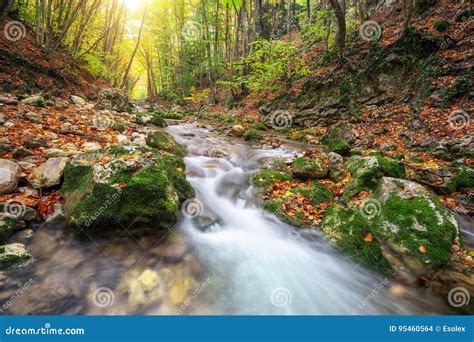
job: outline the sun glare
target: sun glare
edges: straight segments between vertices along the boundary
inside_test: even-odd
[[[121,2],[125,4],[127,8],[131,11],[135,11],[139,9],[142,5],[144,2],[144,0],[120,0]]]

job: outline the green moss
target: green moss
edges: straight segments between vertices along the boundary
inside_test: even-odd
[[[305,157],[299,157],[293,161],[291,166],[294,177],[303,180],[307,180],[320,178],[324,178],[327,174],[328,170],[321,160],[317,159],[313,159]]]
[[[339,154],[345,156],[343,155],[348,155],[351,149],[351,147],[349,143],[345,140],[341,138],[335,137],[330,137],[329,135],[325,135],[322,139],[321,142],[329,151],[338,153]]]
[[[176,155],[181,157],[185,156],[187,152],[186,147],[177,143],[169,134],[162,130],[159,130],[148,133],[147,142],[148,146],[155,148],[161,151],[165,151]]]
[[[252,141],[252,142],[261,140],[263,137],[263,135],[261,133],[254,129],[250,129],[246,131],[243,136],[246,141]]]
[[[453,86],[449,88],[445,91],[444,96],[445,100],[448,101],[455,99],[456,99],[465,95],[470,91],[471,87],[471,82],[469,77],[465,76],[461,76],[456,79],[456,81]]]
[[[147,226],[164,229],[172,227],[177,220],[180,205],[184,200],[195,196],[194,190],[184,176],[185,164],[181,157],[163,152],[161,153],[151,148],[142,148],[141,153],[153,153],[153,161],[140,169],[127,171],[119,168],[115,169],[105,182],[96,182],[92,180],[93,171],[91,166],[74,165],[68,164],[65,171],[65,182],[61,190],[66,200],[64,206],[66,216],[72,225],[84,231],[111,230],[131,227],[147,221]],[[116,158],[131,153],[127,150],[119,147],[111,147],[87,156],[99,159],[107,152]],[[118,184],[124,184],[119,189]]]
[[[393,194],[385,201],[381,205],[381,210],[373,225],[373,229],[377,231],[377,235],[383,238],[389,238],[393,242],[404,247],[407,251],[407,254],[412,255],[434,266],[443,266],[449,261],[450,255],[450,249],[458,233],[457,227],[448,218],[445,210],[439,200],[435,197],[428,199],[420,197],[416,197],[411,199],[402,199],[397,194]],[[384,224],[389,222],[392,227],[396,227],[397,231],[392,231]],[[426,249],[426,253],[420,253],[419,247],[423,245]]]
[[[17,222],[17,218],[12,216],[0,216],[0,241],[6,242],[8,238],[12,235]]]
[[[64,182],[61,191],[63,194],[87,187],[91,180],[93,175],[93,169],[91,166],[75,165],[68,163],[65,168],[64,173]]]
[[[461,168],[457,170],[456,169],[454,178],[449,182],[448,181],[447,187],[451,192],[455,192],[459,191],[464,188],[474,188],[474,170],[472,169]]]
[[[335,242],[337,246],[350,255],[362,264],[366,266],[382,272],[386,272],[390,269],[390,265],[387,260],[383,257],[379,242],[375,240],[368,242],[363,240],[368,234],[373,232],[369,223],[359,211],[354,209],[345,209],[338,205],[328,207],[321,225],[321,228],[325,234]]]
[[[255,130],[260,130],[264,131],[268,129],[266,125],[262,123],[257,123],[252,126],[252,128]]]
[[[313,205],[316,206],[322,203],[331,202],[334,197],[331,191],[322,185],[318,182],[313,182],[313,186],[310,188],[301,187],[294,190],[294,192],[299,193],[311,199]]]
[[[292,181],[292,176],[285,172],[269,170],[262,170],[252,177],[251,183],[256,187],[265,188],[269,188],[274,182],[278,180],[283,181]]]
[[[378,184],[379,179],[384,176],[402,179],[406,178],[405,168],[404,164],[398,161],[384,158],[382,154],[376,152],[370,153],[368,157],[352,157],[345,163],[353,178],[347,185],[343,197],[348,200],[358,195],[362,191],[373,190]]]
[[[438,20],[440,21],[436,21],[433,23],[433,27],[439,32],[445,32],[449,29],[450,25],[450,24],[448,21],[444,20]]]

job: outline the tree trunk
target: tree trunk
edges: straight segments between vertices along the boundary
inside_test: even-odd
[[[337,22],[337,27],[336,34],[335,43],[341,53],[342,53],[343,50],[345,46],[346,32],[346,24],[344,8],[341,5],[338,0],[329,0],[330,3],[335,13]]]

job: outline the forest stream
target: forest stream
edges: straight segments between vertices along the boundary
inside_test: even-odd
[[[301,151],[302,145],[287,143],[280,148],[268,150],[257,149],[236,139],[218,136],[209,128],[203,128],[195,124],[184,124],[167,128],[177,141],[188,146],[188,154],[185,159],[188,179],[196,190],[196,201],[188,204],[196,215],[183,215],[175,229],[165,236],[142,235],[138,238],[125,230],[112,242],[105,240],[74,237],[60,221],[49,221],[34,232],[27,230],[16,234],[11,241],[25,244],[35,257],[35,263],[31,268],[3,276],[0,297],[2,301],[10,300],[7,314],[82,314],[142,314],[146,315],[177,314],[207,315],[224,314],[236,315],[259,314],[303,314],[366,314],[370,315],[453,314],[453,310],[439,297],[425,289],[407,287],[390,278],[386,278],[365,268],[335,249],[323,234],[316,230],[298,229],[283,223],[274,216],[264,211],[257,200],[249,179],[263,161],[276,157],[289,157]],[[209,158],[208,150],[217,148],[224,158]],[[22,296],[15,296],[20,290]],[[466,242],[471,241],[466,234]]]

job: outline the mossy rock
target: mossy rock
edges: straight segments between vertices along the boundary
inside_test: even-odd
[[[186,147],[177,143],[172,136],[163,130],[157,130],[148,133],[146,141],[148,146],[182,157],[186,155],[187,151]]]
[[[351,150],[351,146],[350,145],[346,140],[339,138],[332,139],[324,138],[323,138],[322,142],[325,147],[326,147],[328,151],[333,152],[334,152],[343,156],[345,156],[349,154]]]
[[[300,187],[295,189],[294,192],[299,193],[309,198],[314,206],[318,206],[319,204],[324,203],[331,202],[334,198],[333,193],[328,189],[322,185],[318,182],[313,182],[312,187]]]
[[[24,245],[17,243],[9,244],[0,246],[0,269],[6,269],[15,266],[24,266],[29,263],[32,259],[30,254]]]
[[[186,199],[194,197],[194,190],[184,177],[184,163],[180,157],[148,148],[130,147],[111,147],[102,150],[75,158],[67,165],[64,174],[64,184],[61,191],[65,199],[64,210],[66,218],[72,226],[84,232],[97,231],[119,230],[123,227],[128,228],[143,225],[160,230],[169,229],[177,222],[180,206]],[[103,163],[104,158],[109,159],[108,163]]]
[[[254,129],[250,129],[246,131],[243,136],[246,141],[247,141],[255,142],[260,140],[264,137],[263,136],[261,133]]]
[[[268,200],[264,202],[264,209],[269,212],[274,214],[276,216],[282,221],[286,223],[295,227],[306,227],[305,218],[301,212],[296,212],[296,217],[292,217],[287,214],[283,208],[283,202],[279,200]]]
[[[392,244],[397,245],[408,254],[420,259],[424,264],[438,267],[443,266],[450,260],[450,249],[455,239],[460,239],[458,224],[450,212],[445,209],[437,197],[421,185],[406,180],[384,177],[375,192],[375,198],[380,204],[380,214],[375,217],[374,226],[381,238],[390,240]],[[420,245],[426,249],[425,253],[420,252]]]
[[[440,268],[447,264],[450,258],[450,249],[455,240],[460,240],[458,225],[455,219],[442,205],[439,200],[426,189],[419,184],[400,179],[386,177],[381,180],[373,198],[366,200],[359,209],[353,208],[346,209],[338,205],[329,208],[325,214],[320,228],[341,248],[363,264],[380,271],[386,271],[391,269],[402,278],[408,273],[415,278],[426,273],[433,268]],[[367,239],[370,233],[373,238]]]
[[[301,157],[296,159],[292,162],[291,169],[294,177],[301,180],[305,181],[313,179],[320,179],[324,178],[328,175],[329,169],[328,171],[327,160],[326,161],[322,158],[315,158]]]
[[[336,245],[363,265],[377,270],[383,273],[387,273],[391,268],[389,262],[384,258],[380,244],[377,240],[369,241],[365,241],[365,238],[369,233],[373,235],[372,228],[367,219],[363,216],[359,210],[352,208],[346,209],[339,205],[335,205],[328,208],[321,223],[321,229]]]
[[[355,156],[351,158],[345,163],[353,178],[347,185],[343,195],[346,200],[350,199],[358,195],[360,192],[372,190],[378,185],[378,180],[384,176],[396,178],[406,178],[406,173],[404,164],[396,160],[387,159],[379,153],[375,152],[366,157]]]
[[[145,124],[151,124],[162,128],[167,127],[167,124],[164,118],[157,112],[151,111],[153,112],[148,112],[147,114],[143,114],[139,116],[140,121],[144,123]]]
[[[292,181],[292,176],[288,173],[280,171],[266,170],[262,170],[255,174],[252,178],[251,182],[253,186],[266,189],[273,185],[277,180],[282,181]]]
[[[321,144],[330,152],[334,152],[344,156],[349,154],[351,150],[351,145],[355,140],[355,136],[349,124],[341,122],[330,127],[325,135],[321,139]]]
[[[13,233],[17,222],[17,218],[13,216],[6,215],[0,214],[0,241],[5,242]]]
[[[464,168],[460,168],[454,171],[455,175],[452,179],[448,182],[447,187],[450,191],[455,192],[459,191],[466,188],[474,188],[474,170],[472,169]]]

